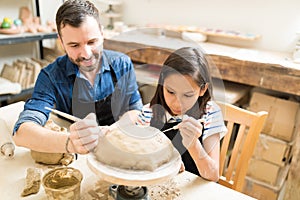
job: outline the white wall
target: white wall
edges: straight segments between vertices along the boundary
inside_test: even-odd
[[[201,27],[213,28],[217,28],[225,30],[234,30],[246,33],[258,34],[262,36],[258,41],[252,42],[241,42],[241,45],[248,46],[260,49],[288,52],[293,52],[297,37],[296,32],[300,31],[300,0],[125,0],[122,6],[123,14],[123,19],[125,23],[143,25],[150,23],[155,23],[177,25],[193,25]],[[235,43],[237,41],[221,41],[224,42]]]
[[[43,0],[39,0],[40,8],[40,15],[42,24],[45,24],[47,21],[51,21],[55,22],[55,16],[57,11],[59,7],[63,2],[63,0],[53,0],[47,1]]]
[[[127,24],[139,25],[143,26],[150,23],[177,25],[186,25],[213,28],[217,28],[225,30],[234,30],[246,33],[260,34],[262,38],[256,41],[237,41],[214,38],[214,41],[237,46],[287,52],[293,52],[297,37],[296,32],[300,32],[300,0],[208,0],[123,0],[123,6],[115,6],[115,10],[121,10],[123,15],[122,20]],[[24,44],[9,46],[0,46],[0,72],[2,67],[3,63],[9,63],[16,58],[33,56],[37,53],[35,48],[30,44],[26,48]],[[31,6],[34,0],[0,0],[0,19],[6,17],[17,18],[20,6]],[[63,0],[52,0],[50,1],[40,0],[41,11],[41,19],[43,24],[48,20],[54,20],[56,12]],[[99,0],[91,0],[99,8],[100,12],[104,12],[108,7]],[[103,17],[102,20],[106,25],[108,20]],[[51,45],[51,41],[46,41],[46,46]]]
[[[48,21],[49,22],[54,22],[55,24],[55,19],[56,13],[59,7],[63,2],[63,0],[50,0],[52,1],[39,0],[40,14],[40,16],[41,24],[46,25]],[[56,44],[55,39],[46,40],[43,40],[42,42],[44,47],[50,48],[54,48]]]

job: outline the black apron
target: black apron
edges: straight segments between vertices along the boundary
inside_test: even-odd
[[[78,117],[81,118],[87,117],[85,116],[90,113],[95,113],[97,117],[97,121],[100,126],[109,125],[113,124],[115,121],[115,117],[112,112],[112,96],[114,93],[114,97],[116,97],[119,92],[120,94],[120,92],[117,86],[117,78],[112,66],[109,62],[110,71],[114,87],[115,88],[112,94],[111,94],[104,98],[100,100],[96,101],[84,102],[79,99],[78,100],[78,95],[73,96],[72,101],[72,114]],[[74,87],[74,91],[79,86],[76,86],[76,82],[75,80]],[[79,92],[75,92],[76,95]]]
[[[182,137],[179,131],[180,130],[173,130],[173,129],[164,133],[169,138],[176,149],[177,149],[181,156],[183,162],[185,166],[185,170],[197,175],[200,176],[196,165],[187,149],[184,146],[182,142]],[[161,131],[168,129],[180,123],[181,122],[167,123],[164,124],[160,123],[154,122],[154,120],[151,120],[151,126],[153,126],[157,128],[162,127]],[[202,144],[202,134],[199,140]]]

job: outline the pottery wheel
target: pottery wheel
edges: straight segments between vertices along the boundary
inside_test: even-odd
[[[110,166],[105,164],[98,161],[93,153],[88,154],[87,159],[87,163],[90,169],[96,174],[106,181],[116,184],[120,185],[133,186],[144,186],[151,185],[163,182],[175,176],[179,172],[181,165],[181,157],[179,153],[174,149],[172,158],[168,163],[164,164],[155,170],[153,171],[134,170],[124,169],[119,168]]]

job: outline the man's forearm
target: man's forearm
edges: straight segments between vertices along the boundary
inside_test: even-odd
[[[63,133],[50,130],[43,127],[35,123],[31,122],[25,122],[20,125],[20,126],[16,133],[14,134],[13,139],[16,145],[19,146],[25,147],[36,151],[54,153],[62,153],[66,152],[65,147],[65,143],[67,139],[68,135]]]

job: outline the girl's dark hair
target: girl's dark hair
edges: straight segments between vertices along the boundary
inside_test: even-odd
[[[61,35],[61,28],[65,27],[67,24],[73,27],[79,27],[83,21],[84,21],[87,16],[94,17],[97,21],[99,25],[101,31],[101,27],[99,13],[98,9],[94,6],[94,4],[88,1],[84,0],[67,0],[61,5],[56,14],[56,23],[58,34]]]
[[[153,111],[153,117],[158,120],[163,120],[164,116],[165,116],[164,109],[171,113],[171,112],[165,101],[163,93],[163,87],[165,78],[172,74],[178,73],[183,75],[187,75],[193,78],[193,79],[198,85],[202,90],[205,86],[205,84],[208,84],[208,89],[203,96],[199,97],[195,104],[186,114],[195,118],[198,119],[205,113],[206,104],[212,97],[212,83],[211,76],[209,70],[209,64],[207,60],[206,56],[201,49],[197,48],[189,47],[185,47],[177,50],[171,53],[164,63],[160,73],[158,84],[155,94],[150,103]],[[165,108],[163,109],[159,106],[154,106],[158,104]]]

